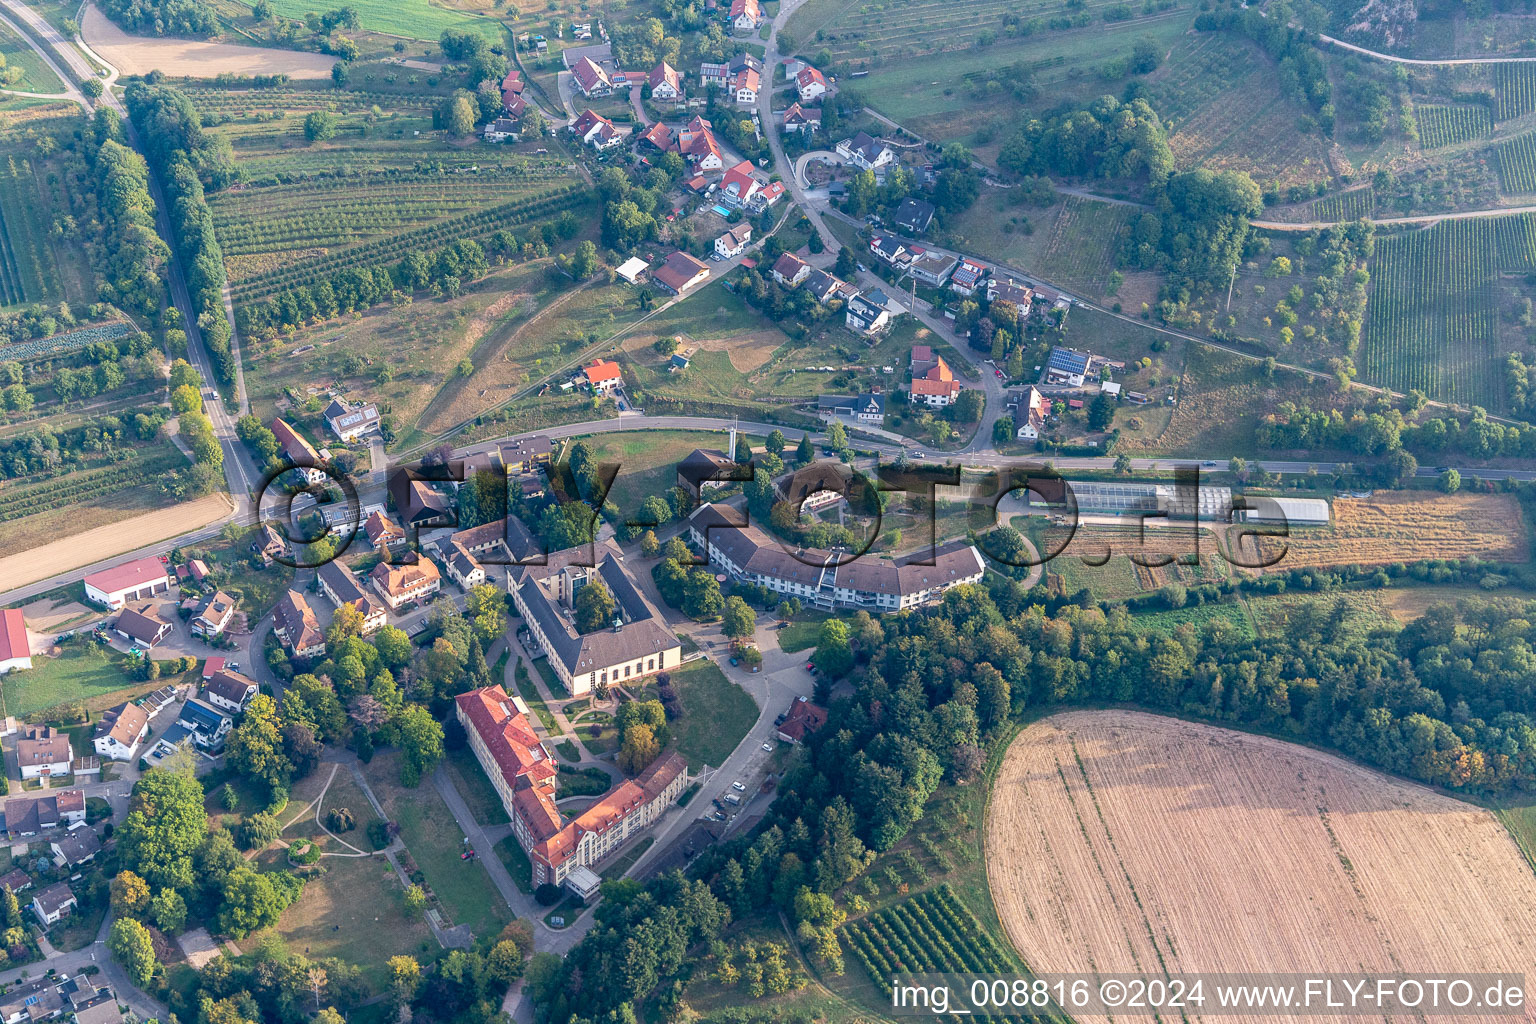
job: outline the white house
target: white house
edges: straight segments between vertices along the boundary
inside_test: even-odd
[[[94,748],[98,756],[117,761],[131,761],[136,755],[140,745],[150,733],[149,717],[142,707],[134,703],[124,703],[107,711],[96,725],[93,741]]]
[[[744,252],[752,236],[752,230],[751,225],[744,222],[737,225],[716,239],[714,245],[716,254],[722,259],[734,258]]]
[[[31,669],[33,665],[30,654],[30,643],[25,625],[23,613],[20,609],[6,609],[0,612],[0,675],[16,669]]]
[[[214,673],[204,684],[203,700],[218,710],[234,714],[242,712],[249,700],[257,694],[259,688],[256,682],[241,674],[226,669]]]
[[[759,72],[750,68],[744,68],[733,77],[730,83],[730,89],[735,102],[741,106],[751,106],[756,104],[761,84],[761,78]]]
[[[807,66],[801,69],[795,77],[800,103],[810,103],[825,95],[827,91],[827,82],[823,74],[814,67]]]
[[[324,416],[331,431],[344,443],[369,433],[376,432],[380,429],[380,420],[377,406],[372,403],[359,403],[355,405],[348,405],[338,398],[333,400],[324,412]],[[489,137],[490,129],[488,125],[487,132]]]
[[[114,610],[123,608],[126,603],[164,593],[170,589],[171,581],[167,566],[157,558],[150,556],[129,562],[85,576],[83,580],[87,597],[92,601]]]
[[[887,165],[895,160],[895,153],[888,147],[861,131],[852,137],[839,142],[836,147],[837,154],[860,169],[874,170]]]
[[[69,775],[73,755],[69,739],[66,735],[49,726],[29,726],[24,728],[16,743],[16,756],[22,780],[65,777]]]
[[[486,123],[483,132],[483,137],[486,142],[493,143],[499,143],[520,138],[519,124],[516,120],[503,116]]]
[[[78,905],[77,899],[66,883],[59,882],[44,889],[37,894],[31,905],[33,912],[46,928],[68,916]]]
[[[763,16],[758,0],[732,0],[729,17],[731,26],[736,33],[743,34],[754,31],[762,24]]]
[[[867,336],[871,336],[882,332],[888,328],[891,322],[888,297],[878,288],[852,296],[846,304],[845,322],[850,329]]]

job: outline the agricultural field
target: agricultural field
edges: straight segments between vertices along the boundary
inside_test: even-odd
[[[623,516],[635,514],[646,497],[665,493],[677,484],[676,470],[678,463],[696,448],[724,450],[728,447],[728,433],[711,431],[646,430],[640,431],[593,434],[582,439],[599,463],[614,463],[620,467],[609,494]],[[744,435],[753,446],[761,447],[764,438]]]
[[[1505,193],[1524,194],[1536,192],[1536,132],[1529,132],[1514,137],[1500,144],[1496,149],[1501,187]]]
[[[76,118],[48,116],[62,112],[57,108],[34,109],[33,113],[43,115],[0,130],[0,307],[30,303],[82,302],[96,300],[94,284],[78,234],[68,233],[56,236],[50,231],[55,213],[69,214],[72,208],[61,173],[62,162],[41,156],[34,145],[20,136],[29,130],[52,134],[73,130]]]
[[[357,10],[361,27],[365,30],[405,38],[436,42],[446,29],[479,31],[496,43],[502,40],[501,25],[489,3],[472,5],[435,3],[428,0],[357,0],[351,5]],[[302,21],[306,13],[314,9],[314,5],[306,0],[271,0],[273,12],[284,17]]]
[[[1521,507],[1513,496],[1500,494],[1436,494],[1424,492],[1380,492],[1368,498],[1335,498],[1331,526],[1293,530],[1289,537],[1244,540],[1245,561],[1255,557],[1246,549],[1258,543],[1265,562],[1278,558],[1273,567],[1278,572],[1300,567],[1353,564],[1368,565],[1436,559],[1475,557],[1495,562],[1524,563],[1531,556]]]
[[[1528,214],[1508,218],[1447,221],[1423,229],[1377,238],[1360,360],[1362,380],[1405,392],[1414,387],[1437,399],[1500,409],[1505,406],[1503,368],[1505,352],[1498,339],[1497,276],[1500,271],[1526,272],[1536,267],[1536,251],[1530,242],[1536,225]]]
[[[1487,136],[1492,132],[1492,121],[1487,107],[1466,105],[1450,106],[1426,105],[1417,107],[1416,112],[1421,142],[1424,149],[1430,150]]]
[[[1318,199],[1312,204],[1309,219],[1324,222],[1339,222],[1374,217],[1376,212],[1375,194],[1371,188],[1367,187],[1339,193]]]
[[[1536,111],[1536,64],[1497,64],[1495,74],[1497,107],[1495,119],[1502,122]]]
[[[845,925],[841,931],[854,960],[860,963],[876,986],[885,986],[893,974],[908,972],[966,972],[980,974],[999,974],[1017,970],[1017,963],[1007,950],[982,930],[973,915],[960,904],[949,887],[942,884],[878,912]]]
[[[1134,206],[1103,203],[1075,196],[1069,196],[1051,229],[1039,266],[1039,273],[1048,280],[1090,295],[1103,295],[1123,241],[1128,234],[1131,220],[1139,211]]]
[[[1087,587],[1098,600],[1116,600],[1155,590],[1173,582],[1191,586],[1222,580],[1231,574],[1231,567],[1221,555],[1215,538],[1208,530],[1177,526],[1160,526],[1152,519],[1143,531],[1137,521],[1128,520],[1122,525],[1086,524],[1076,527],[1053,525],[1040,516],[1015,516],[1011,525],[1025,533],[1045,561],[1046,583],[1069,596]]]
[[[1523,964],[1536,932],[1536,876],[1493,813],[1303,747],[1210,726],[1128,711],[1080,711],[1052,716],[1025,729],[1010,747],[997,774],[987,815],[988,875],[999,915],[1019,956],[1036,972],[1301,972],[1318,964],[1386,964],[1408,974],[1464,961],[1470,948],[1487,964]]]

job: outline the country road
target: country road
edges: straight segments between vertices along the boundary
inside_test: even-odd
[[[1495,56],[1459,58],[1407,58],[1379,52],[1320,33],[1315,36],[1318,40],[1349,51],[1381,60],[1400,64],[1422,66],[1445,66],[1500,63],[1507,64],[1536,63],[1536,56],[1516,57],[1501,57]]]
[[[1536,213],[1536,204],[1515,207],[1499,208],[1438,214],[1432,214],[1387,218],[1364,218],[1374,225],[1429,224],[1452,220],[1482,219],[1531,213]],[[1332,221],[1289,222],[1254,220],[1249,223],[1254,228],[1282,231],[1305,231],[1326,229],[1346,222]]]

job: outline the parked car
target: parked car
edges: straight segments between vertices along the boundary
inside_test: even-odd
[[[731,657],[729,660],[729,664],[734,667],[739,664],[739,658],[735,657]]]
[[[766,742],[761,745],[761,749],[764,751],[770,752],[773,750],[773,746],[770,742]]]

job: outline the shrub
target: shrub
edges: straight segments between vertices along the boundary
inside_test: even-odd
[[[557,886],[547,882],[539,885],[534,894],[537,902],[543,906],[553,906],[561,900],[562,890]]]
[[[376,850],[381,850],[388,846],[391,840],[390,831],[386,822],[377,819],[369,823],[367,830],[368,837],[370,842]]]
[[[333,832],[345,832],[355,829],[355,819],[351,811],[344,807],[330,809],[327,820],[329,829]]]

